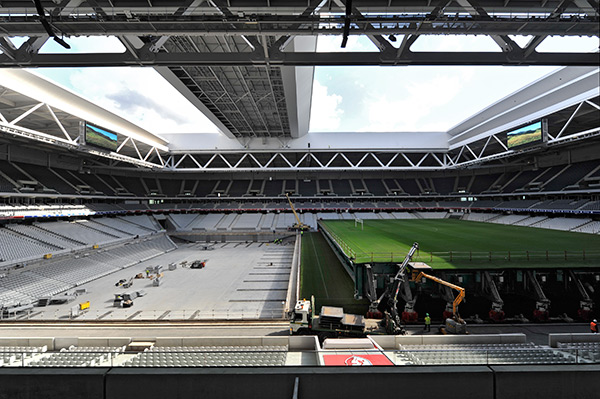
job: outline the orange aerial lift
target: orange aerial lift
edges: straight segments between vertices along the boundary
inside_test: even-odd
[[[444,326],[440,327],[440,331],[444,334],[466,334],[466,324],[464,320],[459,317],[458,310],[458,305],[462,302],[465,297],[465,288],[453,284],[434,276],[430,275],[418,270],[413,270],[412,273],[411,280],[416,283],[420,282],[423,278],[428,279],[455,290],[459,292],[452,304],[452,318],[447,318],[445,321]]]

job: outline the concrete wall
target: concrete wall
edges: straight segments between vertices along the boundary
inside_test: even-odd
[[[93,399],[142,398],[146,399],[221,398],[292,398],[296,377],[298,382],[298,398],[380,398],[393,397],[427,399],[475,398],[479,399],[538,398],[550,399],[559,398],[596,398],[600,389],[600,365],[579,364],[575,365],[474,366],[384,367],[282,367],[256,368],[103,368],[71,369],[0,368],[0,398],[21,399],[51,399],[78,398]]]
[[[0,399],[110,399],[105,394],[105,378],[108,368],[90,368],[84,369],[60,368],[0,368]]]
[[[496,399],[521,398],[575,398],[579,399],[590,398],[597,398],[600,391],[600,365],[578,364],[580,365],[534,365],[512,366],[493,366],[489,368],[494,372],[496,384]]]

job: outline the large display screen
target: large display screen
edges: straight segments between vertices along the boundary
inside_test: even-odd
[[[95,146],[112,151],[116,151],[118,147],[118,134],[102,128],[93,125],[86,122],[85,125],[85,142],[87,145],[91,145]]]
[[[539,143],[543,143],[545,140],[546,120],[541,120],[507,133],[507,145],[508,149]]]

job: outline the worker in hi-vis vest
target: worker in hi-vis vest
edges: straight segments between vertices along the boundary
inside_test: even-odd
[[[424,330],[430,332],[431,324],[431,319],[428,313],[427,312],[424,319],[425,321],[425,325]]]
[[[596,319],[594,319],[590,324],[591,333],[597,334],[598,332],[598,323]]]

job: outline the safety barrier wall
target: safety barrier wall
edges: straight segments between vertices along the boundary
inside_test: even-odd
[[[290,274],[287,291],[286,300],[284,308],[284,319],[287,313],[294,307],[297,300],[299,296],[300,269],[301,253],[301,234],[296,233],[295,240],[293,255]]]
[[[207,399],[228,397],[259,398],[293,398],[341,397],[346,398],[389,397],[391,393],[405,399],[474,398],[486,399],[525,398],[588,398],[597,397],[600,365],[569,365],[529,366],[461,366],[393,367],[288,367],[240,368],[88,368],[0,369],[0,384],[3,396],[13,398],[65,398],[108,399],[134,397],[149,399],[160,398],[199,398]]]

